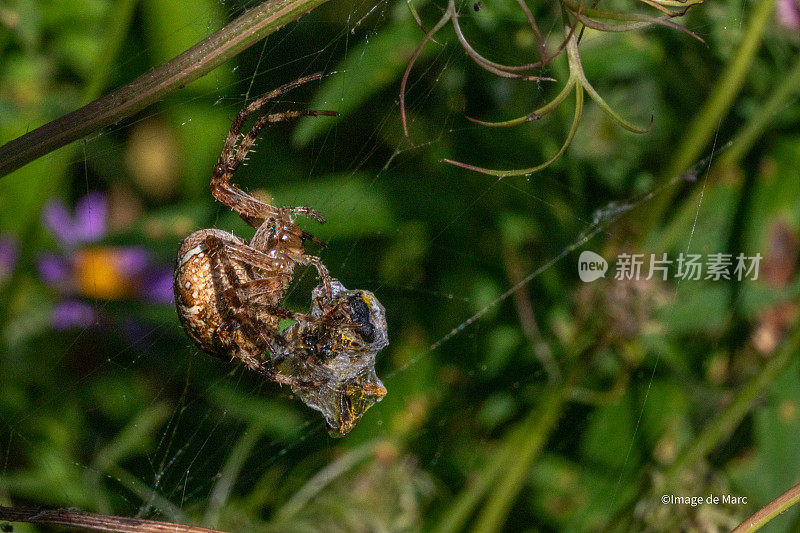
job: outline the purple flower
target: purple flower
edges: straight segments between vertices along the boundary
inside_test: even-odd
[[[98,320],[98,316],[93,307],[84,302],[70,299],[58,303],[53,310],[51,314],[51,323],[54,329],[59,330],[65,330],[77,327],[84,328],[96,324]]]
[[[170,303],[172,299],[172,272],[153,260],[149,251],[142,246],[114,246],[101,243],[107,232],[108,203],[104,193],[92,192],[78,200],[73,214],[60,200],[51,201],[44,210],[43,221],[57,242],[62,251],[58,253],[49,252],[41,254],[36,262],[40,279],[57,290],[62,299],[56,303],[51,316],[51,326],[57,330],[94,326],[108,321],[108,316],[91,305],[92,300],[113,300],[136,299],[153,303]]]
[[[107,220],[108,210],[107,199],[101,192],[92,192],[78,200],[73,217],[61,200],[53,200],[45,207],[43,217],[45,223],[61,246],[70,249],[81,243],[96,242],[103,238],[107,231]]]
[[[40,277],[45,283],[55,286],[62,286],[70,279],[72,267],[66,257],[52,253],[45,253],[39,256],[37,263],[37,269]]]
[[[118,247],[113,250],[114,261],[119,272],[129,278],[144,278],[153,267],[149,252],[144,247]]]
[[[778,0],[776,8],[777,19],[779,24],[786,29],[796,31],[800,30],[800,1],[796,0]]]
[[[8,277],[13,270],[16,264],[18,256],[18,245],[16,239],[9,235],[2,235],[0,238],[0,281],[1,281]]]
[[[173,274],[172,269],[161,269],[163,270],[151,272],[146,277],[141,289],[141,296],[146,300],[153,303],[171,304],[174,302],[173,281]]]

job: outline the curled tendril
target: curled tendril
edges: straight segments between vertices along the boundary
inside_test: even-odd
[[[497,63],[489,60],[477,52],[470,44],[464,35],[460,26],[454,0],[449,0],[448,8],[454,31],[462,47],[469,56],[474,62],[486,70],[502,77],[517,78],[529,81],[556,81],[552,78],[517,74],[513,71],[528,70],[517,66],[509,66]],[[541,62],[541,66],[544,67],[544,62]],[[520,5],[525,5],[523,1]]]
[[[640,127],[633,124],[623,118],[610,107],[593,87],[585,76],[577,46],[577,39],[573,31],[566,46],[570,75],[563,89],[549,102],[531,114],[508,121],[492,123],[470,120],[484,125],[497,127],[514,126],[531,120],[532,115],[539,117],[550,112],[560,105],[567,97],[574,87],[575,93],[575,108],[573,122],[561,147],[551,158],[539,165],[523,169],[503,170],[488,169],[448,159],[442,161],[459,167],[493,176],[502,177],[529,175],[547,168],[563,154],[575,136],[582,115],[585,92],[589,95],[609,118],[622,127],[635,133],[647,133],[652,126],[653,120],[652,116],[648,127]]]
[[[411,69],[429,40],[449,22],[452,26],[459,43],[469,57],[480,67],[498,76],[521,80],[556,81],[552,78],[521,73],[538,68],[542,69],[565,50],[568,60],[569,76],[561,91],[551,100],[539,108],[519,117],[505,121],[491,122],[471,117],[465,117],[475,124],[490,127],[511,127],[534,121],[551,112],[563,103],[574,89],[575,107],[572,124],[561,147],[550,159],[536,166],[513,170],[494,170],[448,159],[441,161],[466,169],[499,177],[528,175],[548,167],[564,153],[574,138],[581,118],[586,93],[592,99],[609,119],[628,131],[641,134],[646,133],[653,127],[653,116],[647,126],[638,126],[625,119],[610,106],[593,87],[585,75],[578,50],[580,36],[585,28],[609,32],[618,32],[636,30],[655,25],[662,25],[684,32],[700,41],[705,42],[698,35],[671,20],[674,16],[679,16],[704,0],[639,0],[662,11],[666,16],[654,17],[636,13],[625,13],[595,9],[598,0],[589,8],[585,7],[583,0],[560,0],[565,26],[566,37],[554,53],[548,54],[544,38],[533,15],[524,0],[516,0],[536,36],[539,60],[525,65],[506,65],[492,61],[477,52],[465,36],[459,23],[459,16],[454,0],[448,0],[448,7],[436,25],[426,35],[412,56],[402,78],[400,90],[400,108],[404,134],[409,137],[406,112],[405,93]],[[424,28],[418,14],[411,4],[411,0],[406,0],[418,24]],[[681,7],[680,11],[671,11],[669,7]]]
[[[702,0],[639,0],[665,13],[669,17],[675,17],[682,16],[692,7],[704,1]],[[672,11],[667,7],[676,7],[683,8],[676,11]]]
[[[405,136],[410,138],[407,126],[407,118],[405,100],[406,87],[411,70],[414,64],[421,54],[428,41],[432,40],[433,36],[450,20],[450,11],[448,10],[431,30],[425,36],[412,55],[401,80],[399,104],[402,124]]]
[[[524,0],[517,0],[518,4],[525,15],[535,35],[541,59],[541,68],[543,69],[547,61],[547,56],[546,43],[537,23],[536,22],[535,18]]]
[[[583,110],[584,95],[584,91],[582,86],[574,80],[570,80],[566,87],[569,89],[575,88],[575,110],[572,124],[565,140],[560,149],[549,159],[540,165],[524,169],[510,170],[497,170],[484,168],[448,159],[442,159],[443,162],[481,173],[498,177],[503,177],[525,175],[529,175],[542,170],[546,168],[559,158],[565,151],[575,136]]]
[[[563,6],[586,27],[607,32],[621,32],[642,29],[654,25],[662,25],[685,33],[701,42],[706,43],[702,38],[687,28],[674,22],[670,18],[682,14],[700,1],[686,0],[686,9],[681,13],[672,13],[663,17],[655,17],[634,13],[624,13],[587,8],[570,0],[563,0]],[[618,21],[620,24],[610,24],[602,22],[597,19]],[[664,0],[663,2],[676,0]]]
[[[426,34],[428,33],[415,6],[411,0],[406,0],[406,4],[408,7],[415,21],[422,31]],[[440,44],[434,39],[430,39],[435,43]]]
[[[399,103],[403,129],[405,137],[410,138],[407,122],[405,95],[409,77],[412,68],[427,43],[434,40],[433,36],[450,21],[460,44],[469,57],[480,67],[498,76],[529,81],[557,81],[549,77],[520,74],[518,72],[539,68],[543,69],[547,63],[560,54],[566,44],[566,39],[553,56],[548,56],[544,39],[532,13],[523,0],[517,0],[536,36],[537,44],[541,58],[539,61],[525,65],[504,65],[487,59],[474,49],[464,35],[458,21],[458,13],[455,6],[455,0],[449,0],[448,8],[438,22],[430,31],[426,31],[419,15],[411,0],[405,0],[416,22],[425,31],[425,36],[412,55],[401,80]]]

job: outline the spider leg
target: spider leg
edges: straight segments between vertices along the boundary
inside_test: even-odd
[[[226,347],[229,351],[236,353],[236,358],[242,362],[247,366],[255,370],[260,370],[263,363],[263,359],[252,355],[249,351],[241,349],[236,343],[233,337],[233,332],[237,329],[243,329],[253,336],[260,336],[265,343],[267,349],[274,357],[277,353],[275,344],[286,346],[286,341],[278,333],[262,323],[257,326],[252,321],[253,317],[245,312],[241,312],[237,313],[237,310],[229,310],[225,319],[217,331],[217,337],[222,345]],[[263,333],[266,330],[270,330],[276,343],[271,342]]]
[[[333,279],[327,268],[318,257],[304,254],[292,254],[288,254],[290,259],[300,264],[314,266],[316,269],[325,289],[325,294],[330,302],[333,300],[332,284]]]
[[[279,261],[251,248],[231,243],[223,243],[219,238],[209,235],[206,239],[205,244],[209,254],[217,257],[223,267],[228,284],[222,295],[226,302],[225,312],[232,314],[236,320],[244,325],[260,326],[257,330],[249,329],[265,342],[274,356],[278,353],[271,345],[270,338],[281,339],[276,342],[286,342],[277,331],[270,331],[268,336],[263,333],[264,328],[272,330],[258,319],[257,312],[265,312],[276,317],[296,320],[302,322],[338,326],[342,320],[331,319],[333,308],[322,317],[316,318],[288,310],[277,304],[286,285],[280,278],[288,275],[286,271],[290,269],[290,263]],[[235,260],[262,270],[272,268],[274,275],[254,280],[241,282],[231,260]],[[318,258],[314,258],[327,274],[327,270]]]
[[[264,375],[269,379],[274,381],[282,385],[288,385],[291,387],[297,386],[308,387],[312,387],[316,388],[324,385],[329,382],[325,380],[309,381],[299,380],[276,372],[271,368],[264,366],[262,366],[258,371]]]
[[[309,216],[315,220],[320,223],[326,223],[326,220],[323,215],[316,210],[310,207],[306,206],[299,206],[295,207],[286,207],[281,210],[291,213],[293,215],[298,215]]]
[[[287,253],[280,256],[270,255],[245,245],[230,243],[215,243],[218,239],[210,235],[206,240],[206,246],[210,251],[224,248],[224,254],[228,257],[249,265],[275,276],[286,275],[291,275],[292,262],[315,267],[324,286],[326,295],[329,300],[333,300],[332,285],[333,279],[328,270],[318,257],[304,254]],[[226,271],[231,276],[235,276],[235,271],[230,261],[223,261]]]
[[[292,311],[276,304],[267,303],[260,301],[263,296],[271,296],[271,292],[267,292],[270,288],[269,279],[255,280],[244,283],[235,288],[232,287],[226,290],[225,297],[234,302],[240,302],[243,300],[247,302],[246,306],[256,310],[263,311],[280,318],[294,320],[301,322],[312,323],[325,323],[328,325],[338,325],[338,323],[333,323],[329,324],[322,318],[317,318],[301,313]],[[267,291],[261,290],[262,284],[268,287]]]
[[[248,116],[263,107],[265,103],[280,95],[308,82],[319,79],[322,75],[320,73],[304,77],[284,85],[255,100],[239,112],[232,123],[217,164],[215,165],[211,180],[211,190],[216,199],[239,213],[240,217],[253,227],[258,227],[265,219],[279,217],[280,210],[256,199],[232,184],[230,180],[233,174],[246,159],[260,131],[269,124],[303,116],[335,116],[339,114],[332,111],[298,110],[262,115],[254,124],[249,132],[242,137],[241,129]],[[298,214],[306,214],[324,223],[324,219],[315,211],[308,208],[289,208]]]
[[[205,244],[209,257],[215,257],[223,268],[228,287],[220,294],[227,304],[220,310],[226,320],[221,338],[225,338],[224,333],[229,332],[237,327],[244,328],[253,338],[260,338],[271,354],[277,354],[273,341],[279,344],[286,342],[281,335],[273,328],[263,322],[247,303],[247,299],[240,298],[236,290],[243,285],[227,252],[227,247],[232,245],[225,243],[217,237],[210,235],[205,238]],[[273,286],[277,283],[273,280]],[[245,361],[250,367],[252,365]]]

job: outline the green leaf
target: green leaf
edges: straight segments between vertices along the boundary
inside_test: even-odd
[[[366,174],[340,174],[294,184],[287,186],[270,189],[277,206],[307,205],[315,208],[325,216],[327,223],[322,225],[298,218],[298,222],[308,231],[321,239],[340,238],[355,238],[384,233],[392,230],[395,226],[395,217],[382,190],[370,180]]]
[[[766,504],[800,481],[800,457],[796,452],[800,447],[800,384],[798,377],[800,366],[796,359],[774,384],[766,406],[757,410],[754,414],[754,459],[732,465],[731,475],[740,494],[749,496],[750,507],[756,509]],[[800,508],[795,506],[770,522],[770,531],[786,531],[790,529],[790,524],[795,524]]]
[[[634,417],[631,404],[631,398],[627,396],[621,400],[619,404],[601,408],[592,414],[585,436],[581,444],[582,455],[586,460],[618,470],[624,467],[628,470],[639,467],[639,450],[634,444]]]

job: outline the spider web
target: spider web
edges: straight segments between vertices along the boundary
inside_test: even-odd
[[[293,472],[299,480],[281,490],[298,490],[290,501],[304,502],[302,489],[321,490],[327,482],[316,477],[337,467],[336,454],[352,453],[359,446],[389,434],[390,418],[382,414],[383,402],[373,407],[354,434],[340,442],[329,439],[323,421],[273,385],[261,383],[243,369],[212,360],[181,340],[165,366],[163,345],[182,338],[175,324],[150,322],[126,338],[131,345],[111,351],[105,361],[95,361],[76,382],[70,383],[23,419],[5,421],[4,474],[13,477],[14,456],[36,443],[25,438],[40,413],[91,384],[94,377],[110,371],[133,377],[151,365],[171,369],[151,391],[150,412],[130,413],[123,430],[135,433],[137,421],[157,420],[143,449],[124,457],[124,468],[86,452],[76,454],[75,465],[82,475],[102,483],[118,502],[104,502],[107,511],[184,522],[201,520],[210,527],[216,526],[233,494],[274,484],[279,473]],[[361,275],[376,237],[336,238],[337,227],[331,227],[330,250],[320,254],[331,272],[349,288],[371,289],[388,309],[391,345],[380,356],[379,374],[390,392],[384,403],[395,402],[392,414],[411,406],[421,392],[442,398],[448,386],[417,392],[408,383],[434,357],[462,367],[461,386],[473,391],[492,379],[479,350],[482,338],[493,333],[493,324],[511,312],[513,295],[545,277],[557,277],[576,272],[577,251],[618,234],[619,221],[643,210],[662,194],[686,193],[688,182],[711,166],[713,153],[696,164],[688,174],[673,177],[660,187],[649,180],[640,194],[606,194],[596,198],[548,171],[529,178],[458,177],[476,185],[477,193],[463,205],[442,207],[444,221],[421,236],[424,249],[503,272],[503,266],[490,263],[480,249],[463,249],[446,237],[465,221],[484,214],[482,206],[511,198],[525,209],[545,211],[570,229],[555,235],[515,282],[503,275],[483,292],[466,295],[452,288],[458,283],[395,282]],[[347,8],[347,24],[322,46],[310,49],[294,40],[299,26],[293,24],[250,49],[235,66],[222,66],[233,75],[217,76],[217,85],[192,96],[193,103],[212,107],[231,117],[275,79],[289,80],[318,70],[341,82],[345,93],[352,71],[332,72],[341,61],[362,50],[383,33],[397,6],[387,2],[351,1]],[[464,123],[461,112],[449,109],[415,135],[414,144],[402,140],[394,151],[387,151],[383,139],[397,137],[399,110],[397,103],[379,110],[366,142],[355,151],[348,145],[345,128],[337,123],[311,143],[309,164],[299,172],[308,183],[318,175],[366,176],[366,190],[381,194],[391,180],[408,179],[403,172],[417,158],[448,155],[453,137],[472,134],[478,127]],[[415,69],[410,85],[411,123],[439,98],[451,72],[462,60],[461,49],[446,41]],[[427,423],[410,430],[409,442],[434,441],[414,449],[422,470],[437,472],[436,466],[449,443],[440,438],[440,429],[453,425],[460,414],[436,409]],[[77,162],[89,166],[123,145],[122,137],[139,123],[164,117],[166,108],[141,115],[88,140]],[[398,338],[392,319],[404,323],[404,308],[431,306],[448,318],[431,325],[418,340]],[[208,33],[259,2],[220,2],[221,13],[200,14],[189,29]],[[245,189],[280,187],[278,176],[263,176],[257,169],[266,159],[256,153],[247,168],[233,179]],[[320,197],[313,206],[325,214],[346,200],[350,190],[343,187]],[[632,476],[625,468],[638,436],[632,435],[624,462],[608,482],[616,497],[621,484]],[[579,216],[552,201],[567,194],[592,207],[589,216]],[[314,281],[306,271],[288,294],[291,301],[300,303]],[[546,372],[540,369],[513,382],[518,391],[547,380]],[[224,207],[216,206],[215,226],[242,232]],[[659,357],[642,368],[642,381],[648,392],[659,365]],[[281,206],[310,203],[286,187],[287,196],[275,199]],[[180,122],[183,127],[200,117],[192,107]],[[265,417],[281,417],[284,408],[290,423],[272,425]],[[508,421],[481,437],[499,436],[515,416]],[[274,506],[268,495],[250,502],[254,506]],[[689,243],[698,223],[696,218],[683,232]],[[87,328],[70,339],[77,345],[92,332]],[[252,409],[267,405],[269,409],[262,418],[252,416]],[[280,105],[306,105],[286,94]],[[648,400],[647,394],[633,413],[640,419]],[[244,403],[223,409],[220,397]],[[396,98],[396,85],[392,85],[380,98]],[[92,149],[101,137],[115,138],[110,144]],[[326,24],[308,15],[299,24]],[[543,100],[545,89],[538,85],[531,92]],[[352,204],[349,213],[357,217],[360,207]],[[422,176],[412,187],[426,187]],[[89,177],[80,186],[89,193]],[[96,436],[113,443],[113,435]],[[568,441],[569,430],[557,437]],[[704,206],[697,201],[698,218]],[[671,296],[679,298],[680,284]],[[248,73],[237,80],[238,70]],[[301,52],[281,54],[284,49]],[[556,28],[543,28],[548,35]]]

